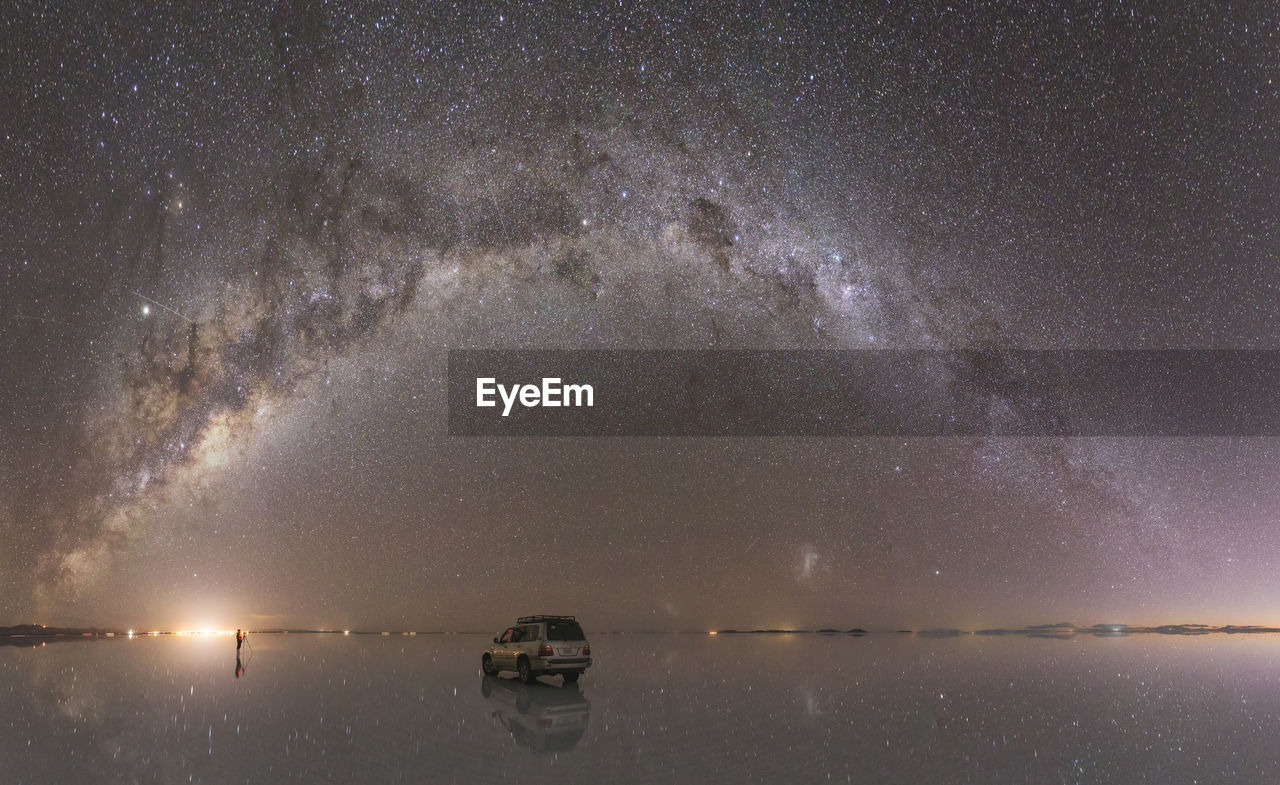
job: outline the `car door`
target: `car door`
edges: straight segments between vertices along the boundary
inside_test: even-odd
[[[513,668],[520,655],[525,655],[532,660],[536,655],[536,645],[534,641],[538,638],[537,631],[537,625],[531,624],[516,628],[517,633],[513,635],[514,644],[512,648],[512,655]]]
[[[512,645],[511,640],[513,633],[513,628],[508,628],[500,637],[494,648],[493,657],[495,664],[501,669],[514,669],[515,657],[512,651]]]

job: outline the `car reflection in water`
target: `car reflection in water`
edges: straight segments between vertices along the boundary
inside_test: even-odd
[[[481,691],[490,708],[490,716],[502,724],[517,744],[539,751],[549,752],[566,750],[575,747],[586,731],[591,706],[578,684],[569,682],[561,686],[537,682],[525,686],[517,679],[486,675],[482,677]]]

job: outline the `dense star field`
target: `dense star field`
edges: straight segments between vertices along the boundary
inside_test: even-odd
[[[597,630],[850,626],[985,626],[1053,621],[1275,623],[1280,591],[1280,455],[1269,438],[582,439],[449,437],[445,427],[444,364],[448,348],[1279,347],[1280,23],[1267,3],[1212,10],[1167,3],[1005,10],[979,5],[560,5],[279,3],[226,10],[194,4],[14,2],[0,12],[0,556],[0,621],[172,628],[266,626],[489,630],[524,612],[576,613]]]

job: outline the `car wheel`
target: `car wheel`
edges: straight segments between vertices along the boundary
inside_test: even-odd
[[[536,678],[531,668],[529,660],[525,657],[521,657],[518,662],[517,669],[520,681],[525,684],[533,684]]]
[[[581,675],[581,672],[573,671],[563,673],[565,683],[576,683]]]
[[[485,674],[490,675],[497,675],[499,671],[494,663],[492,658],[489,654],[485,654],[482,659],[482,669]]]

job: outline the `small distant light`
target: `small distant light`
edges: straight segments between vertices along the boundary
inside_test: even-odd
[[[141,310],[143,316],[148,316],[150,313],[150,309],[149,305],[143,305]]]
[[[351,630],[344,630],[343,633],[344,635],[348,635],[349,637],[350,631]]]
[[[714,636],[718,634],[718,632],[714,630],[708,632],[708,634]]]

